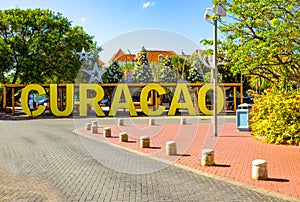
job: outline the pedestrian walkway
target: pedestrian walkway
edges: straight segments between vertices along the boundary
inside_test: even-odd
[[[116,124],[100,126],[98,134],[94,134],[82,128],[78,130],[79,133],[102,141],[111,143],[136,152],[145,154],[172,162],[176,165],[197,171],[203,172],[255,187],[285,195],[300,199],[300,146],[270,145],[254,139],[249,132],[239,132],[236,128],[235,123],[224,123],[218,137],[211,136],[211,124],[205,123],[182,125],[178,123],[168,124],[162,124],[158,123],[152,126],[145,124],[130,124],[130,122],[125,120],[125,126],[117,126]],[[268,163],[268,179],[259,181],[251,179],[251,169],[252,161],[256,159],[265,159]],[[215,160],[216,166],[206,167],[201,166],[199,161],[201,152],[203,148],[210,148],[214,150]],[[165,155],[165,147],[166,141],[175,140],[177,144],[177,151],[178,155],[169,157]],[[139,148],[139,137],[142,135],[150,135],[151,148]],[[112,127],[112,138],[104,138],[102,135],[103,127]],[[119,132],[125,131],[128,133],[129,141],[120,143],[118,137]]]
[[[215,175],[209,176],[203,172],[192,172],[188,169],[183,169],[135,152],[131,152],[123,146],[116,146],[95,140],[88,135],[84,136],[79,136],[72,132],[75,128],[73,119],[36,119],[0,120],[0,201],[49,201],[53,202],[76,201],[180,201],[221,201],[252,201],[297,201],[295,199],[239,184],[220,179]],[[87,121],[93,120],[83,119],[76,122],[76,126]],[[132,161],[124,161],[127,155],[133,156]],[[159,147],[152,146],[151,150],[160,151]],[[108,140],[117,139],[113,130],[113,137]],[[105,159],[109,159],[109,164],[104,165]],[[132,166],[131,172],[123,172]],[[121,169],[122,173],[110,167]],[[106,117],[100,121],[110,121]],[[142,170],[149,165],[150,170]],[[135,141],[131,141],[127,143],[134,145]],[[182,158],[188,157],[181,154]],[[135,164],[141,168],[135,167]],[[135,171],[143,171],[138,173]]]

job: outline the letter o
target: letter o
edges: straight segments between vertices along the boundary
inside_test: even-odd
[[[209,90],[213,89],[213,84],[204,84],[206,85],[202,86],[199,92],[198,97],[198,103],[200,111],[204,113],[206,115],[213,115],[213,110],[209,110],[206,106],[206,94]],[[224,102],[225,102],[223,90],[218,86],[217,87],[217,100],[218,98],[217,107],[217,113],[221,112],[224,106]]]

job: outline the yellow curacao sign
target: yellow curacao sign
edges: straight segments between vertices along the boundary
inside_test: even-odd
[[[102,87],[96,84],[79,84],[79,116],[87,116],[88,107],[92,107],[97,116],[106,116],[98,103],[104,98],[104,91]],[[128,109],[130,116],[138,116],[127,84],[118,84],[116,88],[109,112],[109,116],[116,116],[118,109]],[[58,117],[65,117],[72,114],[74,107],[74,84],[67,84],[66,88],[65,107],[63,111],[58,108],[57,97],[57,84],[50,84],[50,107],[52,114]],[[169,116],[175,115],[176,109],[186,109],[190,115],[196,115],[196,113],[191,96],[189,92],[187,84],[177,84],[168,113]],[[166,93],[165,89],[158,84],[147,84],[142,90],[140,96],[140,106],[143,113],[149,116],[160,116],[164,111],[166,107],[160,105],[154,109],[149,109],[147,100],[150,92],[155,91],[160,95],[162,95]],[[30,111],[28,104],[28,99],[30,91],[36,91],[39,95],[46,94],[45,88],[37,84],[29,84],[22,90],[21,101],[23,110],[27,115],[36,116],[42,115],[46,109],[46,106],[38,106],[36,110]],[[198,96],[198,106],[201,112],[207,115],[212,115],[213,111],[207,108],[206,103],[206,95],[208,91],[213,89],[213,84],[205,84],[200,90]],[[225,99],[223,91],[218,85],[217,92],[218,102],[217,109],[218,113],[221,112],[224,106]],[[89,91],[95,92],[95,96],[91,98],[87,96]]]

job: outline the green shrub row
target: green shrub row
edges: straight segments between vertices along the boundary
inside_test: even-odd
[[[300,95],[297,91],[287,92],[274,91],[270,90],[266,90],[263,95],[258,95],[254,97],[254,102],[251,114],[252,115],[251,122],[251,131],[254,136],[264,136],[266,141],[269,143],[280,144],[294,144],[298,145],[300,141]]]

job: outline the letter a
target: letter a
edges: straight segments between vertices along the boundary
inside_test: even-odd
[[[98,102],[102,100],[104,96],[104,91],[102,87],[97,84],[80,84],[80,107],[79,112],[80,116],[86,116],[87,114],[87,106],[89,105],[93,107],[95,112],[97,116],[105,116],[105,115],[98,103]],[[87,98],[88,92],[88,90],[91,90],[96,92],[96,94],[94,98]]]
[[[175,90],[175,91],[171,104],[168,114],[169,115],[175,115],[176,110],[177,108],[180,109],[184,108],[188,109],[189,116],[190,115],[196,115],[196,112],[193,106],[192,100],[190,95],[186,84],[178,84]],[[183,95],[182,99],[183,98],[185,102],[179,102],[181,95]]]
[[[125,84],[119,84],[116,89],[114,95],[113,100],[109,114],[109,116],[116,116],[117,110],[118,109],[126,108],[129,109],[130,116],[137,116],[137,113],[134,106],[133,101],[132,101],[130,92],[127,85]],[[122,91],[124,95],[124,102],[120,102],[121,97],[122,95]]]

